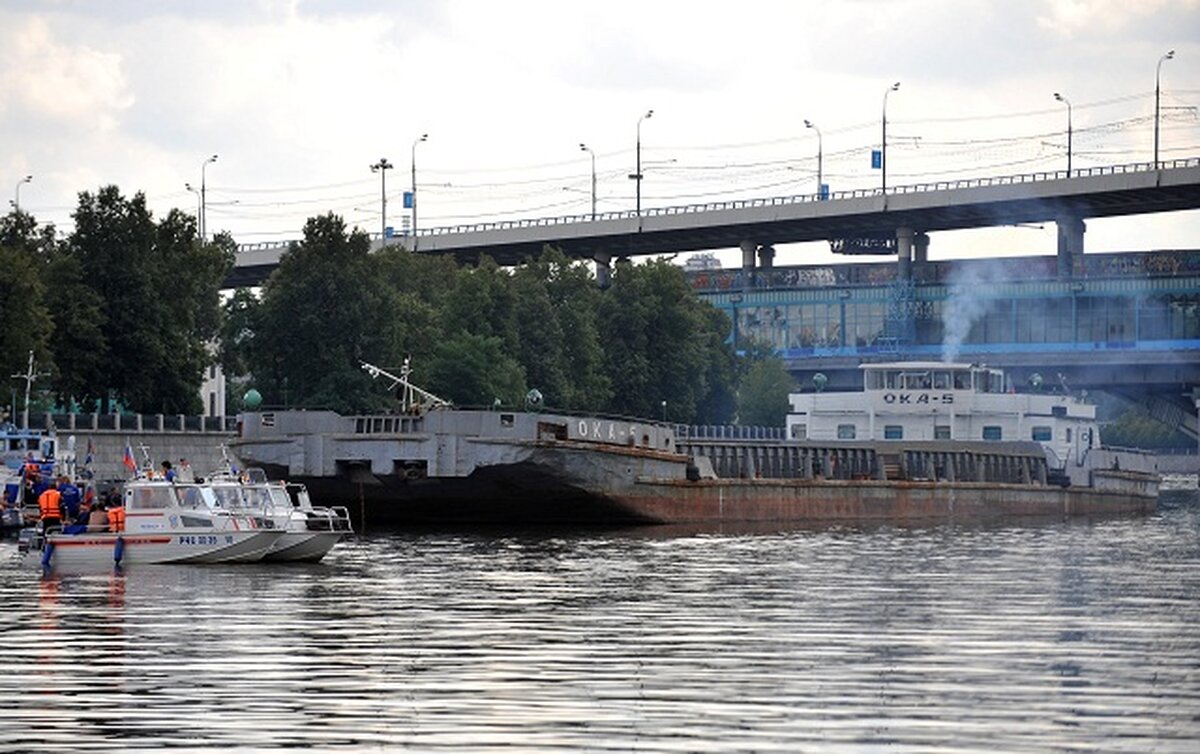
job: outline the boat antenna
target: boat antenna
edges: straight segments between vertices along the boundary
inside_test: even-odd
[[[401,387],[400,396],[402,410],[406,413],[418,413],[423,410],[451,406],[450,402],[439,397],[410,383],[408,378],[412,371],[410,365],[411,357],[406,357],[400,369],[400,376],[395,375],[383,368],[369,363],[360,361],[362,367],[374,380],[381,375],[391,380],[388,391]]]
[[[15,379],[25,379],[24,406],[22,414],[22,429],[29,430],[29,409],[31,389],[32,384],[40,377],[48,376],[47,372],[35,372],[35,360],[33,350],[29,350],[27,371],[23,374],[18,373],[11,376]]]

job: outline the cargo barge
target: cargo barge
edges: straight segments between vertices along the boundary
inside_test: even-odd
[[[1158,479],[1150,456],[1098,447],[1096,431],[1086,436],[1087,447],[1065,461],[1052,447],[1032,439],[979,439],[957,436],[952,423],[949,437],[900,439],[741,438],[724,431],[689,429],[659,422],[537,411],[471,410],[450,408],[397,376],[367,364],[367,368],[392,379],[403,399],[399,413],[345,417],[326,411],[265,411],[242,414],[233,448],[246,463],[263,468],[269,476],[304,482],[319,501],[345,503],[374,523],[583,523],[596,524],[919,520],[1038,515],[1141,514],[1156,509]],[[1036,432],[1066,433],[1059,423],[1095,421],[1064,408],[1077,400],[1053,398],[1057,408],[1038,415]],[[963,405],[980,386],[950,377],[950,388],[938,391]],[[857,407],[869,409],[874,398],[858,394]]]

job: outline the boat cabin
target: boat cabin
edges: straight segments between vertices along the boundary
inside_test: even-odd
[[[1089,448],[1100,445],[1094,406],[1064,391],[1043,391],[1040,385],[1020,394],[1002,370],[981,365],[932,362],[895,362],[863,364],[863,392],[806,392],[790,394],[791,411],[787,420],[788,437],[794,440],[833,441],[840,440],[933,440],[1038,441],[1062,460],[1082,457]]]

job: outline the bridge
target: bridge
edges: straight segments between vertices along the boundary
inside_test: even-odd
[[[774,245],[828,239],[847,253],[894,253],[905,276],[911,262],[926,259],[930,232],[1029,223],[1055,222],[1058,226],[1059,275],[1066,273],[1082,250],[1086,219],[1165,212],[1200,208],[1200,157],[1156,163],[1136,163],[1067,171],[1040,172],[979,179],[946,181],[834,193],[825,197],[810,194],[652,208],[642,210],[426,228],[398,241],[421,253],[448,254],[469,263],[486,254],[502,265],[514,265],[539,254],[545,245],[556,245],[571,258],[595,260],[599,283],[606,284],[610,261],[623,257],[732,248],[741,248],[744,268],[773,267]],[[289,243],[242,245],[227,286],[259,285],[273,270]]]

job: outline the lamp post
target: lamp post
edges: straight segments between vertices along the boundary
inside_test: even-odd
[[[807,119],[803,121],[806,128],[815,129],[818,139],[817,173],[818,187],[817,195],[819,200],[822,199],[822,185],[823,187],[822,172],[823,151],[822,142],[822,135],[820,129],[813,123]]]
[[[196,194],[197,204],[197,221],[199,226],[201,211],[201,196],[200,191],[189,183],[185,183],[185,189],[190,192]]]
[[[395,166],[385,158],[381,158],[378,163],[372,164],[370,167],[371,171],[380,173],[381,179],[381,232],[380,241],[381,247],[387,244],[386,235],[386,170],[391,169]]]
[[[201,207],[199,220],[201,239],[202,243],[207,242],[206,213],[206,177],[205,173],[207,164],[217,161],[218,155],[214,154],[202,163],[202,179],[200,195]]]
[[[1164,61],[1173,59],[1175,52],[1174,50],[1170,50],[1158,59],[1156,70],[1155,99],[1154,134],[1154,166],[1156,170],[1159,166],[1159,123],[1160,101],[1160,88],[1161,66]]]
[[[628,177],[636,181],[636,213],[640,217],[640,190],[641,182],[643,177],[641,169],[641,143],[640,132],[642,121],[651,117],[654,111],[651,109],[638,119],[637,126],[636,151],[636,173]]]
[[[417,251],[418,241],[417,232],[418,228],[417,223],[417,185],[415,156],[416,152],[416,148],[418,144],[427,140],[428,135],[427,133],[414,140],[411,150],[411,196],[413,251]]]
[[[880,164],[882,180],[882,193],[886,196],[886,149],[887,119],[886,115],[888,95],[900,87],[900,82],[896,82],[885,91],[883,99],[882,118],[882,128],[881,145]]]
[[[1067,176],[1070,177],[1072,172],[1072,136],[1073,132],[1072,119],[1072,107],[1070,102],[1066,97],[1055,91],[1054,98],[1066,105],[1068,114],[1067,149]]]
[[[33,178],[32,174],[27,176],[16,183],[14,199],[12,203],[15,211],[20,213],[20,200],[19,198],[21,186],[31,182]]]
[[[593,150],[584,143],[580,143],[580,150],[590,153],[591,159],[591,218],[594,222],[596,215],[596,158]]]

